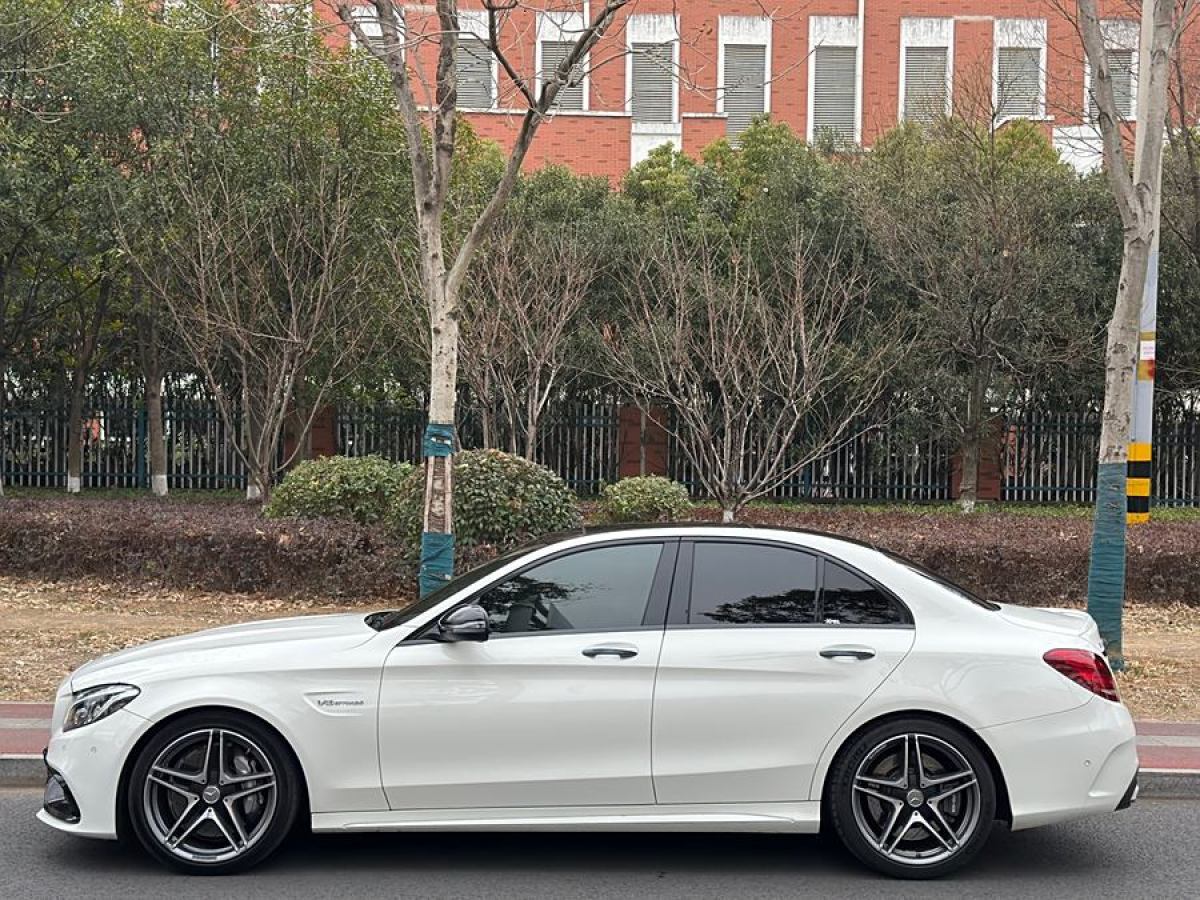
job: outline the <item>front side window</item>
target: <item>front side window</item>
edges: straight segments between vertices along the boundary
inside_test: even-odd
[[[475,601],[487,611],[492,632],[498,634],[631,629],[642,626],[663,545],[659,542],[593,548],[566,555],[535,566],[489,589]]]
[[[905,624],[907,620],[905,613],[894,599],[859,576],[839,565],[827,560],[824,566],[821,600],[822,623],[832,625],[894,625]]]
[[[688,623],[695,625],[781,625],[814,624],[816,615],[817,559],[810,554],[789,548],[739,543],[700,542],[695,544],[690,605]]]

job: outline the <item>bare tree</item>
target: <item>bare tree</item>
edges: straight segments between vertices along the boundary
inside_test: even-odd
[[[495,446],[499,438],[499,423],[504,421],[511,451],[532,460],[536,456],[542,414],[555,393],[561,389],[569,362],[571,337],[600,263],[574,234],[541,230],[531,235],[501,229],[487,242],[487,265],[480,267],[469,289],[463,325],[464,349],[463,374],[480,402],[485,446]]]
[[[383,340],[378,293],[370,289],[372,255],[356,251],[355,188],[347,184],[337,162],[317,157],[305,185],[314,193],[295,202],[260,204],[248,200],[249,185],[227,166],[198,167],[189,159],[155,174],[174,208],[175,224],[149,252],[153,259],[137,258],[138,273],[166,309],[172,326],[208,385],[228,433],[243,435],[237,450],[248,471],[247,499],[266,499],[274,475],[292,460],[279,456],[280,439],[289,416],[298,417],[306,430],[334,387],[354,372],[354,364]]]
[[[1196,0],[1144,0],[1138,85],[1138,118],[1133,166],[1131,172],[1099,13],[1095,0],[1077,0],[1077,22],[1093,77],[1093,94],[1102,141],[1104,166],[1124,231],[1120,279],[1107,332],[1105,372],[1105,390],[1098,461],[1097,492],[1089,573],[1088,610],[1098,622],[1113,667],[1123,668],[1121,621],[1125,575],[1126,474],[1132,419],[1133,387],[1139,343],[1139,323],[1148,269],[1156,232],[1161,191],[1160,181],[1172,56],[1178,45],[1180,34],[1195,8]]]
[[[799,235],[766,272],[756,269],[753,248],[722,239],[684,237],[676,233],[649,242],[642,270],[634,280],[627,318],[602,341],[608,376],[645,404],[662,404],[670,410],[666,428],[693,467],[704,489],[721,504],[724,521],[733,521],[746,502],[767,494],[819,457],[864,432],[864,416],[879,399],[901,338],[898,322],[876,322],[866,303],[869,286],[865,273],[855,266],[837,266]]]
[[[592,49],[630,0],[602,0],[591,5],[590,16],[572,37],[572,44],[556,69],[539,80],[531,73],[521,73],[502,34],[519,3],[514,0],[482,0],[488,26],[483,44],[514,87],[515,101],[525,108],[498,185],[454,249],[447,245],[446,219],[455,146],[458,81],[456,59],[461,27],[457,0],[435,0],[436,32],[428,34],[405,34],[394,0],[372,0],[382,37],[373,40],[355,14],[356,4],[338,0],[337,13],[361,46],[368,48],[387,68],[403,124],[411,165],[420,254],[420,277],[429,317],[431,335],[429,413],[425,444],[426,474],[420,581],[422,595],[449,579],[453,569],[452,477],[462,288],[474,257],[515,188],[522,165],[537,130],[552,109],[560,90],[574,81]],[[436,66],[430,108],[426,114],[418,95],[419,75],[405,54],[423,43],[436,47]]]

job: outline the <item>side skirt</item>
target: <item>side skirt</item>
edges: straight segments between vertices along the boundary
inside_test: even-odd
[[[313,832],[341,832],[431,830],[498,831],[672,831],[679,832],[730,831],[816,833],[820,827],[820,802],[784,803],[628,806],[620,807],[549,807],[434,810],[401,810],[312,814]]]

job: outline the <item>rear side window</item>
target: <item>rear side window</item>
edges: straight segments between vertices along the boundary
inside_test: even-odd
[[[817,558],[805,552],[786,548],[740,543],[698,542],[694,546],[694,558],[688,623],[696,625],[774,625],[811,624],[816,622]]]
[[[859,576],[839,565],[827,560],[824,565],[821,605],[822,622],[832,625],[882,625],[905,624],[908,620],[904,611],[895,600]]]

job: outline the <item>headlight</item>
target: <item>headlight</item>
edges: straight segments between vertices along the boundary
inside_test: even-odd
[[[140,691],[137,687],[125,684],[109,684],[86,689],[75,694],[67,710],[62,731],[69,731],[87,725],[104,718],[122,708],[139,695]]]

